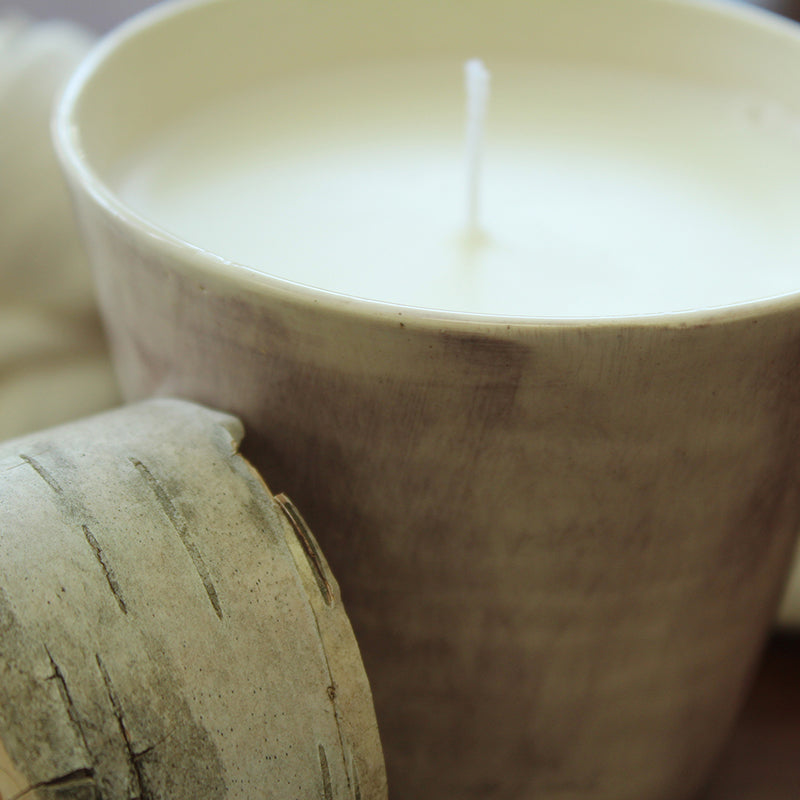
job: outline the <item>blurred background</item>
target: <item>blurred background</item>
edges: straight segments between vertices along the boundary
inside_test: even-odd
[[[138,11],[156,3],[152,0],[0,0],[0,13],[13,8],[23,11],[32,16],[40,18],[56,16],[77,21],[99,32],[107,30]],[[800,20],[800,0],[749,0],[753,3]],[[732,2],[747,2],[747,0],[728,0]]]

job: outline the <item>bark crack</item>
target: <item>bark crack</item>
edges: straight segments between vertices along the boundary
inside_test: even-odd
[[[20,454],[19,457],[30,466],[34,469],[34,470],[47,484],[53,491],[62,496],[65,491],[55,479],[50,472],[43,467],[37,460],[30,456],[24,454]]]
[[[136,458],[129,458],[150,489],[178,535],[192,562],[200,578],[206,593],[217,617],[221,620],[223,615],[218,595],[207,566],[199,550],[193,540],[186,521],[175,506],[162,483],[153,475],[147,466]]]
[[[127,607],[119,583],[113,570],[107,561],[103,552],[97,540],[87,525],[83,523],[82,528],[86,540],[93,552],[102,569],[108,585],[118,604],[123,614],[127,614]]]
[[[323,567],[322,560],[313,543],[313,536],[298,510],[287,495],[279,494],[274,498],[290,524],[303,550],[325,604],[329,607],[333,606],[334,594]],[[309,606],[321,645],[321,653],[329,680],[326,693],[331,703],[343,762],[343,768],[348,787],[358,800],[361,794],[355,769],[355,762],[351,758],[353,770],[349,768],[341,714],[337,701],[336,684],[334,680],[317,611],[309,600]],[[320,744],[320,761],[323,765],[324,750]],[[327,770],[330,779],[328,763],[325,757],[323,773]]]
[[[318,749],[318,753],[322,778],[323,788],[323,796],[324,800],[333,800],[333,795],[331,779],[325,748],[322,744],[319,744]]]
[[[307,525],[297,509],[287,495],[281,493],[274,498],[290,523],[301,545],[323,599],[327,606],[333,606],[334,597],[332,588],[326,576],[320,556],[314,544]]]
[[[87,742],[85,734],[65,677],[63,672],[53,657],[48,647],[45,644],[45,649],[51,665],[53,669],[53,675],[47,679],[57,681],[59,693],[66,708],[67,714],[70,721],[75,728],[84,746],[88,758],[91,758],[91,752]]]
[[[56,494],[61,498],[70,514],[92,520],[91,515],[78,499],[69,495],[55,478],[52,473],[34,458],[25,454],[20,454],[20,459],[29,465]],[[91,531],[87,524],[82,524],[83,533],[102,569],[107,582],[122,612],[127,615],[127,606],[122,593],[120,585],[96,538]]]
[[[109,700],[121,734],[137,789],[137,795],[135,800],[153,800],[152,794],[147,788],[145,778],[139,760],[154,748],[148,747],[137,753],[133,747],[121,703],[112,683],[108,671],[99,654],[96,654],[96,662],[104,683]]]
[[[100,800],[100,794],[94,782],[94,771],[89,768],[82,768],[46,781],[38,782],[11,796],[10,800],[21,800],[31,793],[43,788],[52,788],[64,786],[75,783],[88,782],[94,787],[96,800]]]
[[[352,772],[353,784],[354,800],[361,800],[361,790],[357,767],[354,758],[353,754],[351,753]]]

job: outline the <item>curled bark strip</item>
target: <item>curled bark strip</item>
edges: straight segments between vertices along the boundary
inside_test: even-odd
[[[327,800],[386,799],[386,779],[369,687],[336,582],[311,534],[288,499],[279,506],[253,468],[237,452],[241,429],[233,418],[180,401],[153,401],[0,445],[0,800],[163,800],[312,797]]]

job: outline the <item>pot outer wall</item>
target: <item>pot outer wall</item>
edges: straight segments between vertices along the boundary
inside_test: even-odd
[[[448,319],[422,321],[411,311],[350,303],[314,303],[253,274],[234,287],[222,277],[180,265],[177,247],[156,238],[134,238],[100,207],[79,195],[79,204],[96,268],[99,294],[124,391],[129,399],[161,394],[189,398],[235,414],[246,422],[245,451],[274,490],[290,494],[314,530],[341,586],[374,694],[393,798],[533,798],[583,800],[677,800],[692,796],[704,782],[732,725],[778,602],[800,516],[797,451],[800,437],[800,302],[761,303],[746,312],[587,324],[508,324]]]

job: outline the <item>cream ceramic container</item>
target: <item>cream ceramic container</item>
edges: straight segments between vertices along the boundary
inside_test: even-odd
[[[136,19],[104,41],[74,77],[56,120],[56,137],[94,261],[98,288],[122,384],[129,399],[155,394],[190,398],[240,415],[247,425],[248,452],[275,491],[288,491],[308,519],[340,583],[372,685],[393,797],[402,799],[683,800],[702,787],[731,727],[780,599],[800,516],[798,441],[800,434],[800,273],[767,299],[763,294],[649,314],[479,314],[467,306],[441,311],[335,291],[335,282],[315,288],[295,280],[280,249],[251,265],[174,229],[149,205],[122,199],[124,176],[172,130],[241,94],[379,64],[479,57],[651,76],[792,113],[799,105],[800,34],[795,26],[746,7],[667,0],[424,1],[215,0],[167,4]],[[725,288],[732,272],[710,252],[696,263],[696,278]],[[681,230],[656,227],[639,257],[644,272]],[[750,272],[769,271],[777,249],[795,244],[778,237],[754,252]],[[797,199],[798,188],[772,199],[776,229],[795,235],[783,216]],[[318,219],[298,219],[297,249],[321,233]],[[380,268],[354,237],[350,258],[365,270]],[[310,255],[324,276],[326,251],[323,237]],[[200,192],[213,149],[196,160]],[[589,223],[576,213],[575,236]]]

